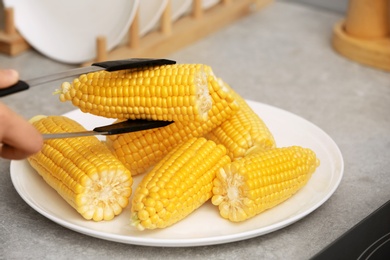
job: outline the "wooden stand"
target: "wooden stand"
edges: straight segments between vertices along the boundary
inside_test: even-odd
[[[123,59],[137,57],[161,58],[212,33],[234,21],[252,12],[264,7],[273,0],[222,0],[216,5],[207,10],[203,10],[201,0],[193,0],[192,12],[188,15],[184,16],[173,23],[171,20],[171,3],[169,2],[164,13],[161,18],[160,26],[159,30],[151,32],[142,37],[139,36],[139,13],[138,11],[129,31],[129,38],[128,43],[104,54],[99,46],[97,48],[98,52],[95,60],[88,62],[82,65],[89,65],[93,62],[107,60]]]
[[[390,71],[390,0],[350,0],[348,12],[346,20],[335,25],[332,43],[335,50],[344,56],[357,62],[388,71]]]
[[[0,52],[13,56],[14,56],[30,48],[29,44],[26,42],[16,30],[14,22],[14,11],[12,8],[8,8],[4,10],[5,12],[5,26],[4,31],[0,31]]]

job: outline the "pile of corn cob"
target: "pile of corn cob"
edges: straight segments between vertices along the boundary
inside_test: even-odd
[[[218,207],[221,216],[235,222],[244,221],[286,200],[306,184],[319,165],[319,161],[312,150],[296,146],[280,148],[276,146],[273,136],[263,121],[234,90],[215,75],[209,66],[197,64],[176,64],[156,67],[110,72],[102,71],[80,76],[71,83],[63,82],[60,97],[60,101],[70,101],[84,112],[120,120],[133,119],[168,120],[175,122],[165,127],[107,137],[103,143],[94,137],[87,137],[46,141],[43,150],[28,159],[30,163],[59,194],[86,219],[108,220],[117,215],[128,205],[132,191],[132,176],[142,175],[142,181],[134,190],[131,202],[132,222],[139,230],[167,227],[183,219],[209,200]],[[82,130],[82,126],[62,116],[49,116],[32,120],[34,125],[43,133]]]

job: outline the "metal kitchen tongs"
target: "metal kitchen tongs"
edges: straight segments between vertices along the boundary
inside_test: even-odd
[[[29,80],[24,81],[20,80],[14,85],[8,88],[0,89],[0,97],[6,96],[15,93],[25,90],[29,89],[31,87],[58,80],[70,77],[80,76],[79,75],[102,70],[110,71],[114,71],[137,68],[175,64],[176,61],[164,59],[131,58],[133,59],[116,60],[101,62],[93,63],[91,66],[78,68],[65,71],[36,78]]]
[[[109,135],[120,134],[145,130],[162,127],[166,126],[174,122],[172,121],[165,121],[147,120],[138,119],[134,120],[128,120],[121,122],[105,126],[97,127],[90,131],[74,132],[59,133],[45,134],[42,135],[44,140],[51,139],[68,138],[81,137],[95,135]]]
[[[160,59],[131,58],[133,59],[117,60],[93,63],[91,66],[78,68],[29,80],[24,81],[20,80],[14,85],[5,89],[0,89],[0,97],[1,97],[29,89],[31,87],[61,79],[78,76],[82,74],[103,70],[111,71],[156,66],[172,64],[176,63],[174,60]],[[146,120],[129,120],[109,125],[94,128],[92,131],[65,133],[43,134],[44,139],[67,138],[96,135],[106,135],[119,134],[144,130],[166,126],[173,122],[168,121]]]

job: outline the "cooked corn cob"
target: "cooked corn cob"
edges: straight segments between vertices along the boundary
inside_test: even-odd
[[[136,189],[132,201],[132,219],[133,223],[139,230],[148,229],[165,228],[183,219],[210,199],[212,195],[213,180],[217,171],[226,164],[230,162],[230,158],[226,155],[226,148],[221,145],[217,145],[212,141],[208,141],[204,138],[192,138],[179,145],[158,163],[155,168],[146,175]]]
[[[133,175],[144,173],[146,171],[160,160],[178,144],[192,137],[198,137],[202,136],[219,125],[238,110],[238,105],[233,98],[229,90],[220,85],[216,80],[215,76],[210,75],[208,79],[209,90],[211,95],[213,104],[211,109],[208,113],[208,120],[205,122],[195,121],[175,122],[165,127],[113,136],[107,136],[107,144],[116,156],[129,168]]]
[[[132,178],[129,170],[110,152],[108,148],[95,137],[83,137],[81,138],[58,139],[45,141],[44,145],[42,150],[28,158],[30,164],[59,195],[81,214],[85,219],[97,221],[106,220],[110,220],[120,213],[128,204],[131,193]],[[40,132],[45,133],[80,131],[86,131],[83,127],[76,122],[68,118],[61,116],[50,116],[46,117],[37,117],[30,120],[33,124]]]
[[[193,120],[207,120],[207,114],[211,107],[211,100],[207,85],[207,75],[206,71],[210,71],[206,65],[196,64],[175,64],[137,69],[116,71],[112,72],[102,71],[85,74],[74,80],[72,83],[64,82],[61,87],[60,93],[60,100],[64,102],[69,100],[84,112],[104,117],[120,119],[144,119],[174,121]]]
[[[219,207],[220,216],[234,222],[242,221],[250,218],[266,210],[275,206],[289,198],[306,184],[311,177],[319,163],[314,152],[309,149],[296,146],[282,148],[276,148],[253,154],[246,156],[227,165],[217,173],[214,183],[212,203]]]
[[[241,158],[248,154],[256,151],[260,151],[276,147],[275,146],[275,141],[273,136],[264,122],[252,109],[241,96],[237,93],[229,86],[221,80],[221,84],[225,84],[225,87],[229,88],[233,94],[234,99],[238,102],[240,108],[238,112],[206,135],[207,138],[225,146],[228,150],[228,154],[231,158],[233,160]]]

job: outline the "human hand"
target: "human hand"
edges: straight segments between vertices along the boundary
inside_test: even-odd
[[[17,71],[10,69],[0,69],[0,88],[6,88],[11,86],[15,84],[19,79],[19,75]]]
[[[34,153],[38,152],[42,148],[43,142],[42,136],[32,125],[19,115],[0,102],[0,157],[7,159],[23,159]],[[0,70],[0,88],[6,88],[16,83],[19,77],[17,72],[13,70]]]

